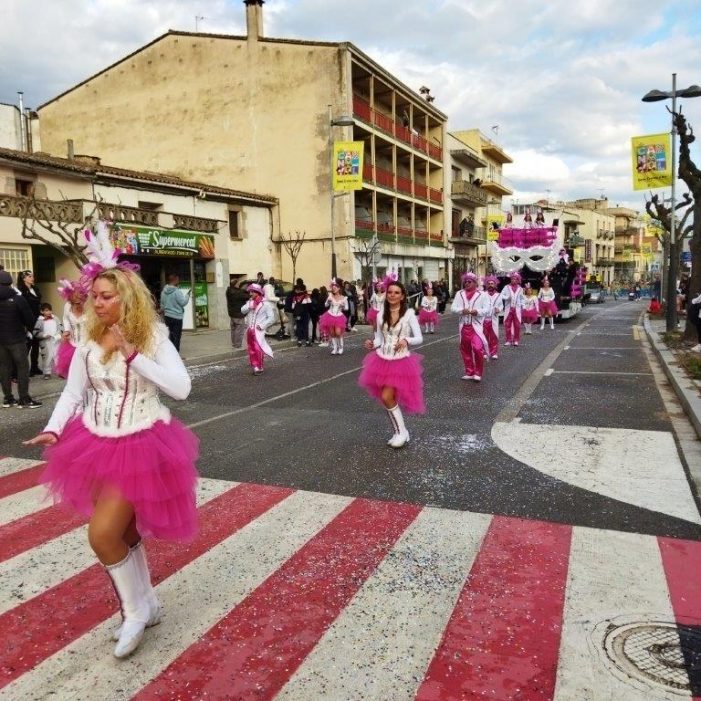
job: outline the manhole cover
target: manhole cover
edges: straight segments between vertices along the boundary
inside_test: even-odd
[[[625,673],[636,678],[661,685],[668,689],[697,692],[701,678],[701,629],[667,622],[630,623],[629,624],[609,627],[604,639],[604,644],[607,655],[614,664]]]

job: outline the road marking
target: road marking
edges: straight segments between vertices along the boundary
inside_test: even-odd
[[[610,375],[633,376],[652,376],[654,373],[634,372],[595,371],[581,370],[554,370],[554,374],[575,374],[598,375]]]
[[[551,368],[550,368],[546,370],[543,375],[545,377],[547,377],[553,374],[554,370]]]
[[[632,328],[634,340],[639,341],[640,339],[640,334],[639,327],[637,326],[633,326]]]

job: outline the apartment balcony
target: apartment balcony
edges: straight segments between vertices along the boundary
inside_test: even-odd
[[[481,157],[478,153],[466,145],[463,148],[450,150],[451,157],[455,160],[471,168],[485,168],[488,166],[488,162]]]
[[[487,243],[487,231],[486,227],[481,226],[468,223],[464,228],[455,228],[451,233],[450,241],[454,243],[462,244],[483,245]]]
[[[513,194],[513,190],[509,181],[500,174],[492,173],[490,174],[486,174],[481,180],[481,187],[491,193],[498,196],[507,196]]]
[[[416,182],[414,184],[414,192],[416,197],[424,200],[428,200],[428,187],[424,184]]]
[[[504,152],[502,148],[493,142],[487,139],[482,139],[481,146],[482,153],[490,157],[492,160],[502,164],[512,163],[513,159]]]
[[[431,202],[442,205],[443,203],[443,190],[430,187],[428,188],[429,194],[429,198]]]
[[[396,180],[397,190],[405,194],[412,195],[413,193],[412,187],[412,183],[411,179],[404,176],[397,175]]]
[[[443,232],[431,232],[430,237],[430,245],[443,245]]]
[[[364,161],[363,166],[363,180],[367,182],[374,183],[375,181],[373,166],[371,163]]]
[[[375,166],[375,180],[376,184],[382,187],[393,190],[395,188],[394,179],[394,172]]]
[[[603,267],[613,267],[615,264],[615,259],[607,258],[599,258],[594,265],[596,266]]]
[[[417,228],[415,231],[415,238],[417,243],[426,242],[429,240],[429,234],[427,230]]]
[[[451,187],[451,196],[454,201],[473,206],[485,206],[487,201],[487,193],[479,187],[470,182],[462,180],[457,180],[452,182]]]
[[[79,200],[68,200],[56,201],[37,199],[33,199],[26,197],[2,194],[0,198],[0,216],[12,217],[20,219],[26,215],[28,206],[30,208],[29,216],[48,221],[57,221],[80,224],[84,222],[85,216],[83,209],[83,202]]]
[[[432,144],[424,137],[416,132],[397,122],[391,116],[372,108],[368,102],[357,95],[353,95],[353,116],[358,118],[385,133],[438,161],[443,162],[443,150],[441,146]]]
[[[375,226],[375,222],[371,220],[367,220],[355,219],[355,233],[356,237],[361,238],[371,238],[374,236]]]
[[[220,223],[216,220],[199,217],[185,215],[173,214],[174,228],[189,231],[194,231],[206,233],[216,234]]]

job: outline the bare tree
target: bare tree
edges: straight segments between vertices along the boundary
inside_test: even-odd
[[[354,254],[361,264],[361,278],[368,282],[372,276],[372,268],[377,255],[381,249],[381,243],[375,236],[371,239],[356,239],[356,247]]]
[[[678,174],[690,190],[693,197],[693,204],[691,210],[693,214],[692,231],[689,244],[691,255],[691,278],[689,288],[689,293],[694,296],[701,293],[701,171],[691,159],[690,146],[695,140],[692,127],[688,126],[685,118],[680,109],[673,117],[675,127],[680,139],[680,149]],[[695,326],[688,318],[684,334],[687,340],[694,340]]]
[[[281,238],[280,240],[283,246],[288,253],[292,261],[292,281],[296,281],[296,263],[298,258],[306,236],[306,232],[295,231],[294,235],[290,233],[286,234],[281,234]]]
[[[88,217],[83,217],[82,203],[68,200],[60,201],[54,201],[37,199],[33,193],[21,204],[22,237],[29,240],[35,240],[53,248],[68,258],[79,268],[88,262],[84,250],[85,246],[81,241],[81,235],[86,225],[90,222],[98,207],[97,202],[92,212]]]

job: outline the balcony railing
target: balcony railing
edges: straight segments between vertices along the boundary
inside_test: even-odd
[[[482,206],[486,205],[487,199],[487,194],[484,190],[470,182],[463,180],[457,180],[452,182],[451,187],[451,196],[456,199],[466,200],[478,206]]]
[[[397,232],[400,237],[405,238],[413,238],[414,234],[414,229],[410,227],[397,226]]]
[[[372,164],[364,161],[363,166],[363,179],[367,181],[372,183],[375,179],[374,180],[373,168]]]
[[[368,102],[358,95],[353,95],[353,115],[369,124],[373,124],[380,130],[393,136],[398,140],[403,142],[439,161],[443,160],[443,150],[441,146],[432,144],[424,137],[397,122],[390,116],[378,110],[372,108]]]
[[[23,218],[28,206],[31,208],[28,216],[47,221],[60,221],[68,223],[82,223],[84,219],[83,205],[81,200],[71,201],[55,201],[38,199],[34,200],[26,197],[7,195],[0,195],[0,216]]]
[[[412,184],[411,179],[404,176],[397,175],[396,180],[397,190],[402,192],[406,194],[413,195]]]
[[[442,204],[443,202],[443,191],[439,189],[429,187],[429,196],[431,201],[435,203]]]
[[[468,223],[462,230],[459,228],[454,228],[451,235],[453,239],[461,241],[466,241],[478,243],[486,243],[487,239],[487,228],[482,226]]]
[[[101,218],[117,222],[123,222],[135,224],[140,224],[148,226],[158,226],[158,212],[153,210],[148,210],[120,205],[105,203],[98,204],[98,210]]]
[[[417,228],[415,231],[415,238],[418,240],[428,240],[429,238],[429,234],[427,230]]]
[[[379,167],[375,165],[375,171],[376,183],[381,186],[390,189],[394,189],[394,173]]]
[[[175,214],[174,216],[173,214],[174,224],[175,229],[183,229],[189,231],[194,231],[210,233],[215,233],[218,231],[219,223],[217,220],[203,218],[199,217]]]
[[[426,200],[428,199],[428,190],[427,185],[416,182],[414,184],[414,192],[416,197]]]

